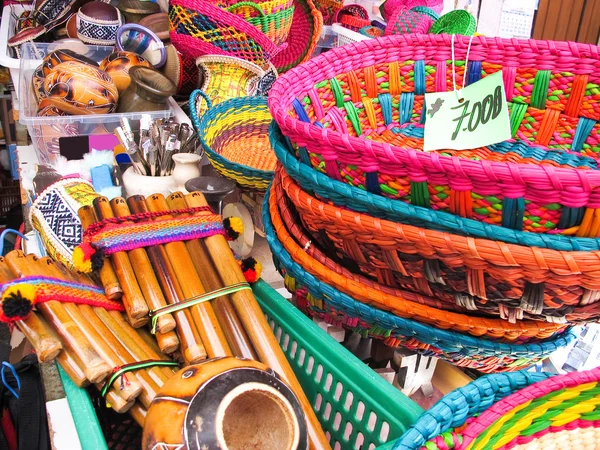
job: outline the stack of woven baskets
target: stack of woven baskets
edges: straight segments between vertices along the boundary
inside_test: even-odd
[[[264,219],[270,246],[299,307],[307,313],[381,339],[388,343],[446,359],[457,365],[489,372],[511,371],[531,365],[574,340],[579,325],[600,318],[600,179],[596,156],[600,151],[600,54],[596,46],[554,42],[455,37],[444,35],[404,35],[366,41],[332,50],[285,74],[273,85],[268,106],[277,125],[271,128],[271,140],[280,164],[265,204]],[[470,84],[501,70],[509,105],[513,139],[472,150],[423,152],[424,92],[452,90],[452,51],[458,83]]]

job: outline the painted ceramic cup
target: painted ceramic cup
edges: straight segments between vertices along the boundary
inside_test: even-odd
[[[128,88],[121,97],[117,111],[118,113],[128,112],[149,111],[162,110],[167,108],[166,103],[169,97],[176,93],[176,87],[171,81],[162,74],[156,70],[141,66],[135,66],[130,69],[129,74],[131,78],[131,83]]]
[[[76,115],[97,114],[105,114],[115,112],[119,97],[118,91],[110,76],[98,68],[76,61],[68,61],[59,64],[53,68],[50,74],[46,76],[44,83],[44,90],[51,103],[59,109],[67,113]]]
[[[152,68],[152,65],[144,58],[132,52],[124,51],[115,51],[100,62],[100,69],[106,72],[111,78],[117,87],[119,94],[122,94],[129,86],[131,82],[129,71],[133,66],[140,66]]]
[[[305,417],[298,400],[292,391],[274,372],[262,363],[230,357],[212,359],[197,365],[188,366],[181,370],[164,384],[148,409],[142,437],[142,448],[187,448],[191,450],[211,449],[234,450],[250,449],[273,450],[305,450],[308,446]]]

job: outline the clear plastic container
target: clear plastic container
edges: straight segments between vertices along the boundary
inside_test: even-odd
[[[20,123],[26,125],[34,147],[41,163],[54,164],[59,153],[59,138],[66,136],[96,135],[109,133],[113,133],[115,128],[119,126],[121,118],[128,117],[134,130],[138,127],[140,118],[145,114],[153,118],[167,118],[173,116],[179,107],[173,99],[169,98],[167,109],[158,111],[103,114],[77,115],[54,117],[37,117],[38,104],[33,91],[32,77],[35,71],[47,54],[59,48],[68,48],[98,62],[113,52],[113,47],[87,45],[83,44],[68,44],[58,42],[50,44],[27,43],[22,46],[22,56],[20,60],[20,86],[19,99],[21,106],[19,117]]]
[[[18,93],[18,84],[20,80],[19,75],[19,70],[20,64],[19,59],[12,55],[11,50],[8,46],[8,41],[14,34],[16,24],[16,20],[25,10],[31,10],[31,6],[13,4],[4,6],[0,25],[0,65],[9,69],[13,83]]]

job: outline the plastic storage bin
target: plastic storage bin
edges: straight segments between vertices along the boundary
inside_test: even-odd
[[[311,402],[334,450],[371,450],[385,442],[398,438],[424,412],[420,407],[374,372],[294,307],[266,283],[261,280],[253,285],[253,291],[306,394]],[[97,440],[102,437],[97,420],[89,420],[74,420],[84,450],[106,448]],[[88,394],[67,381],[66,394],[72,411],[90,411],[91,404]],[[108,448],[133,449],[127,442],[113,441]]]
[[[4,6],[0,26],[0,66],[7,67],[10,72],[12,80],[15,85],[15,89],[18,93],[18,85],[20,81],[19,73],[20,65],[20,60],[12,56],[11,51],[8,47],[8,41],[14,34],[16,23],[16,18],[20,16],[25,10],[31,10],[31,6],[13,4]]]
[[[71,48],[60,42],[51,44],[27,43],[22,46],[22,57],[20,61],[20,73],[21,81],[19,99],[21,105],[19,117],[19,121],[26,126],[41,163],[53,164],[55,158],[59,153],[58,139],[63,136],[94,135],[112,133],[116,127],[120,125],[121,118],[127,117],[132,123],[132,128],[136,128],[142,115],[147,114],[153,118],[167,118],[173,116],[178,108],[176,102],[170,97],[166,110],[147,112],[121,113],[86,115],[78,115],[59,117],[36,117],[38,105],[33,91],[32,80],[34,72],[47,54],[58,48]],[[85,45],[77,44],[73,51],[86,50],[85,56],[99,62],[113,52],[113,47]]]
[[[371,39],[371,37],[356,32],[344,27],[341,24],[335,23],[330,27],[333,33],[337,34],[337,47],[338,47],[369,39]]]

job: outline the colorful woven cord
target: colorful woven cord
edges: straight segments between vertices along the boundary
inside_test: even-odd
[[[118,379],[121,378],[121,386],[127,383],[126,373],[143,369],[154,367],[176,367],[180,364],[174,361],[160,360],[146,360],[128,364],[126,364],[113,368],[111,375],[102,387],[101,392],[102,397],[106,396],[113,383]]]
[[[442,16],[431,26],[430,33],[435,34],[455,34],[467,36],[470,36],[474,34],[476,30],[476,19],[469,13],[465,10],[455,10],[447,13]]]
[[[102,307],[108,310],[124,311],[123,304],[111,300],[106,297],[103,290],[99,288],[83,284],[48,277],[36,276],[17,279],[0,285],[0,295],[1,299],[0,310],[0,322],[12,322],[26,319],[36,304],[51,301],[67,302],[88,305],[96,307]]]
[[[209,214],[194,217],[193,213],[210,211],[209,207],[200,207],[187,209],[145,213],[118,218],[107,219],[92,225],[85,231],[82,243],[73,251],[73,258],[77,269],[83,272],[90,272],[100,268],[104,257],[116,252],[133,250],[133,249],[185,240],[198,239],[218,234],[226,234],[219,215]],[[178,215],[181,214],[190,214],[189,216],[164,219],[160,218],[169,215]],[[153,221],[148,219],[159,219]]]

